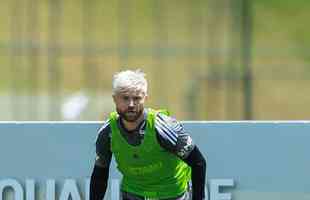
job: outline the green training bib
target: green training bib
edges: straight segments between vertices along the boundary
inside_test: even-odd
[[[147,116],[146,126],[144,138],[141,144],[137,146],[130,145],[121,134],[117,124],[118,113],[114,112],[110,113],[110,123],[112,131],[111,148],[116,161],[118,170],[122,173],[123,176],[121,186],[121,190],[131,193],[150,198],[157,198],[161,199],[168,198],[172,198],[182,194],[187,190],[187,185],[191,177],[191,170],[188,165],[176,156],[163,149],[159,144],[156,137],[155,126],[155,119],[158,112],[169,114],[163,110],[157,111],[149,109]]]

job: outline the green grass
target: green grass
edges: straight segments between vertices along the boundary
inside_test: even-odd
[[[83,56],[84,34],[90,37],[86,42],[97,48],[88,59],[89,67],[94,65],[94,70],[92,80],[98,80],[97,85],[92,91],[110,90],[112,74],[128,66],[132,68],[139,67],[146,71],[150,80],[151,94],[150,105],[168,107],[179,117],[184,118],[188,116],[185,97],[189,92],[189,80],[195,80],[200,74],[211,74],[211,67],[224,78],[229,66],[228,48],[232,34],[230,27],[232,19],[224,3],[219,8],[219,13],[211,13],[209,5],[210,1],[166,0],[151,1],[137,0],[127,4],[121,1],[99,0],[92,1],[90,14],[87,18],[89,25],[86,29],[83,23],[82,1],[70,0],[64,0],[60,11],[54,13],[54,17],[58,17],[60,30],[55,32],[59,40],[59,44],[65,47],[57,59],[61,74],[59,85],[62,91],[73,92],[90,87],[91,82],[85,81],[87,66],[83,62]],[[301,91],[306,94],[308,85],[299,80],[307,80],[310,72],[309,64],[310,28],[307,24],[310,17],[310,4],[307,0],[285,1],[273,0],[257,0],[252,2],[254,7],[253,38],[253,69],[256,82],[254,82],[254,96],[255,110],[257,119],[297,117],[295,113],[303,113],[303,118],[308,114],[303,109],[306,97],[292,98]],[[36,93],[46,93],[50,86],[48,82],[48,67],[47,46],[50,42],[49,11],[49,5],[47,0],[41,0],[37,2],[38,9],[36,26],[28,22],[29,4],[15,0],[1,0],[0,12],[2,17],[0,19],[0,93],[9,93],[14,85],[19,91],[31,92],[33,87],[29,70],[33,67],[28,56],[15,56],[18,72],[11,76],[12,29],[14,25],[20,24],[18,41],[22,41],[25,47],[29,41],[34,41],[44,50],[39,53],[37,59],[39,70],[35,76],[38,77],[35,88]],[[197,93],[198,100],[196,104],[204,108],[197,113],[198,119],[225,119],[227,106],[235,107],[236,119],[242,118],[242,86],[240,80],[234,89],[230,92],[228,81],[219,80],[214,82],[202,81],[200,89]],[[236,44],[232,60],[237,71],[236,76],[242,78],[239,46],[238,28],[235,34]],[[226,100],[228,93],[234,94],[236,105],[231,104]],[[16,16],[12,16],[14,3],[19,5]],[[29,48],[23,48],[20,52],[24,55],[30,54]],[[214,32],[214,41],[210,41],[209,33]],[[280,94],[276,91],[279,87],[284,88]],[[279,80],[295,80],[292,88],[292,82]],[[153,46],[162,47],[155,51]],[[279,97],[283,98],[283,102],[279,103]],[[208,19],[213,16],[212,24]],[[284,93],[289,92],[293,94],[289,96]],[[30,35],[33,30],[36,35]],[[293,106],[296,112],[291,112]],[[211,47],[215,49],[206,49]]]

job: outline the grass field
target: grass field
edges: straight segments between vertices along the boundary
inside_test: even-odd
[[[49,1],[41,0],[34,4],[29,1],[1,0],[0,13],[4,16],[0,18],[0,93],[5,96],[15,93],[19,94],[42,95],[50,94],[55,88],[48,79],[58,80],[57,86],[63,95],[90,88],[92,93],[109,92],[111,85],[111,77],[113,73],[128,66],[141,68],[147,73],[150,80],[150,106],[159,107],[167,107],[181,119],[186,119],[190,116],[194,119],[243,119],[243,109],[242,84],[238,79],[242,78],[240,52],[240,29],[231,26],[235,21],[228,6],[228,1],[198,0],[194,2],[185,0],[174,1],[146,1],[138,0],[128,3],[117,1],[91,1],[89,13],[83,14],[83,1],[68,0],[62,1],[60,8],[51,11]],[[309,64],[310,28],[306,24],[309,17],[310,2],[303,0],[289,1],[265,0],[256,0],[252,2],[254,7],[252,64],[253,70],[253,105],[254,119],[307,119],[310,113],[305,109],[309,101]],[[53,30],[61,52],[55,55],[49,48],[52,40],[51,30]],[[192,100],[188,99],[193,81],[197,90]],[[48,70],[58,65],[59,72],[52,77]],[[226,76],[229,70],[236,71],[231,75],[238,81],[232,81]],[[49,26],[50,15],[59,25]],[[208,74],[209,80],[196,81]],[[194,115],[190,114],[194,107],[199,107]],[[87,44],[90,48],[85,52]]]

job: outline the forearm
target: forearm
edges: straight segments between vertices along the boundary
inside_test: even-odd
[[[184,161],[191,167],[192,171],[192,177],[191,175],[192,181],[192,196],[193,196],[192,200],[201,200],[205,198],[205,190],[206,170],[206,161],[203,156],[199,150],[197,146],[196,146]]]
[[[108,182],[109,171],[109,167],[101,167],[97,165],[95,165],[91,176],[90,185],[90,200],[102,200],[104,197],[106,190]]]

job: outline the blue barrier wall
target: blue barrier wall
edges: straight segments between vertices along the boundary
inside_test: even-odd
[[[310,122],[184,122],[184,126],[191,134],[195,142],[207,158],[207,168],[210,194],[210,200],[222,199],[251,200],[261,199],[268,200],[310,200],[310,194]],[[0,123],[0,132],[1,136],[0,145],[0,190],[4,195],[4,199],[9,198],[14,194],[16,199],[23,197],[28,200],[34,199],[67,199],[69,195],[75,200],[88,200],[88,184],[95,156],[95,148],[94,144],[100,124],[96,122],[72,123],[33,123]],[[120,176],[116,170],[114,163],[111,167],[110,187],[107,199],[118,197],[113,187],[117,188],[118,181]],[[223,185],[216,191],[216,184]],[[224,186],[225,184],[229,185],[232,180],[234,186]]]

